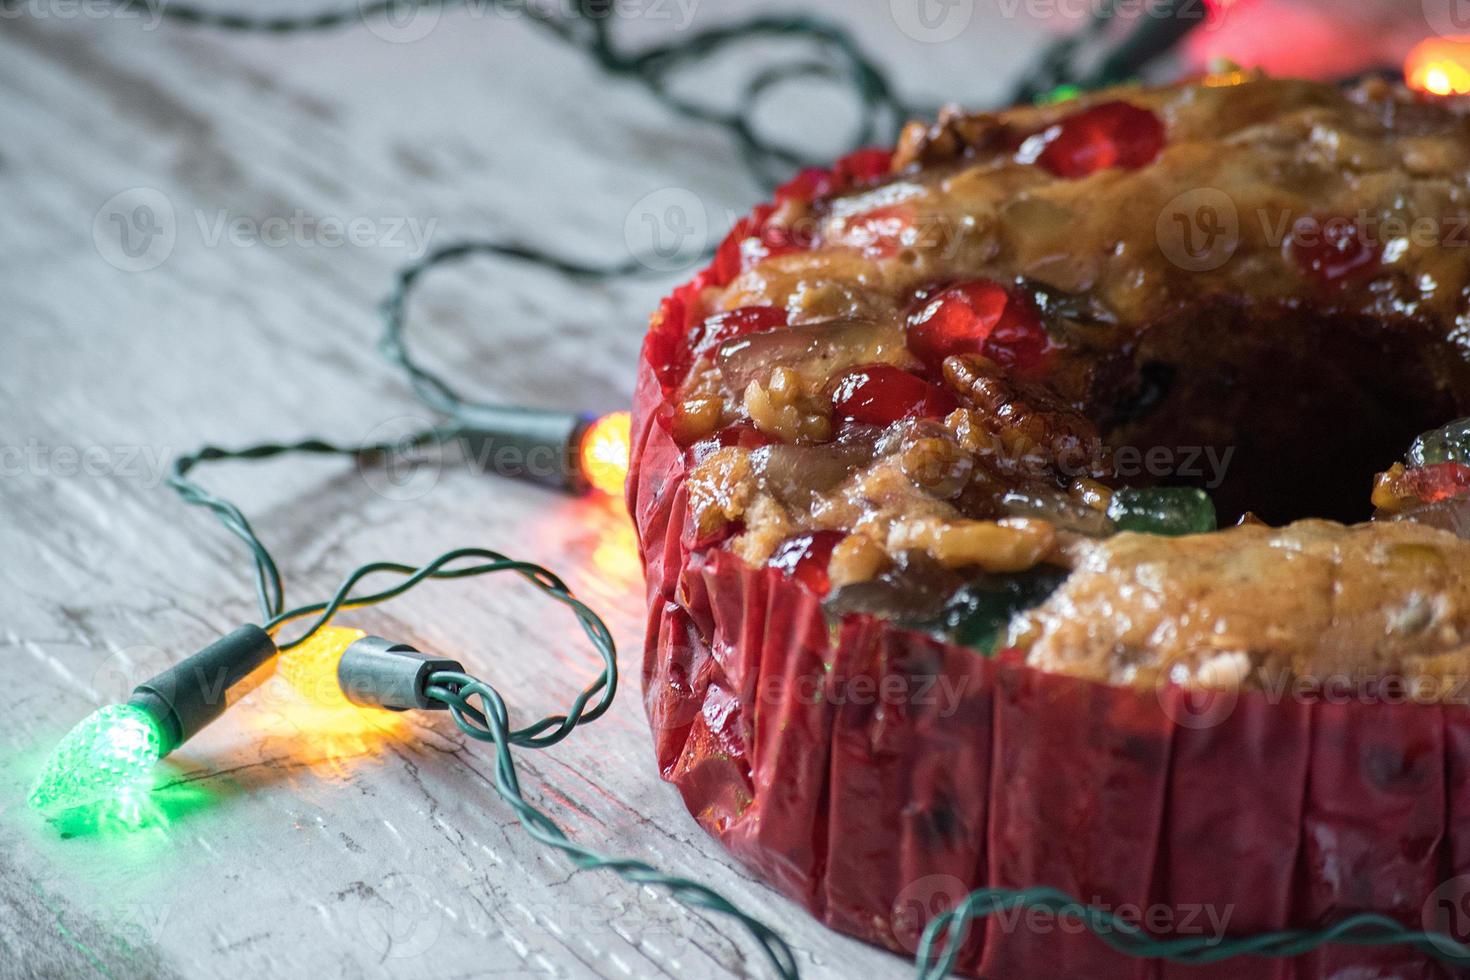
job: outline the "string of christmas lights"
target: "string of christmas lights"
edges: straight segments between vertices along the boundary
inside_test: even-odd
[[[380,561],[355,569],[329,600],[287,610],[280,568],[240,508],[190,479],[198,464],[226,460],[262,460],[296,453],[350,457],[366,464],[459,438],[472,447],[497,442],[523,453],[546,449],[556,461],[546,481],[575,491],[591,487],[615,494],[627,469],[627,413],[594,421],[574,413],[490,405],[465,399],[411,357],[402,337],[408,294],[430,268],[480,254],[531,262],[578,279],[608,279],[644,272],[641,263],[590,266],[519,244],[478,240],[442,248],[400,273],[381,309],[385,326],[382,351],[407,377],[417,396],[446,421],[398,443],[346,446],[316,439],[227,450],[209,446],[177,461],[169,482],[186,502],[208,508],[250,551],[263,625],[243,627],[139,686],[126,704],[105,706],[82,721],[58,746],[31,793],[31,805],[51,813],[144,791],[153,765],[227,710],[271,666],[304,698],[318,704],[399,710],[447,710],[466,736],[494,745],[494,789],[535,839],[565,854],[578,868],[611,870],[634,883],[663,887],[684,904],[733,917],[747,930],[779,977],[798,977],[796,957],[780,935],[705,885],[662,873],[640,860],[606,857],[571,841],[549,816],[524,798],[511,749],[546,749],[606,713],[616,695],[618,678],[614,640],[603,621],[546,568],[483,548],[454,550],[422,566]],[[515,0],[495,0],[590,54],[607,73],[636,79],[676,114],[727,130],[756,180],[771,187],[795,166],[811,163],[797,150],[760,138],[750,121],[756,103],[777,84],[806,76],[848,81],[862,111],[854,145],[888,138],[914,109],[902,103],[882,71],[839,29],[807,17],[759,17],[635,52],[619,51],[610,36],[609,0],[578,0],[569,18],[557,18]],[[500,572],[513,572],[571,610],[602,660],[602,669],[565,711],[515,729],[501,693],[454,662],[333,622],[338,613],[391,600],[425,581],[464,578]],[[1001,910],[1027,908],[1078,921],[1107,945],[1136,957],[1205,964],[1243,955],[1288,958],[1329,943],[1406,945],[1453,965],[1470,966],[1470,949],[1442,934],[1411,930],[1383,916],[1358,914],[1321,930],[1292,930],[1220,939],[1160,937],[1051,888],[981,889],[928,924],[916,961],[921,979],[948,975],[972,922]],[[673,93],[672,76],[734,44],[769,37],[803,37],[828,55],[765,70],[749,83],[735,112],[720,112]],[[1083,40],[1101,35],[1097,23],[1082,37],[1059,41],[1018,89],[1029,96],[1135,73],[1182,38],[1189,28],[1175,22],[1131,37],[1088,78],[1072,64]],[[176,21],[225,29],[285,34],[343,26],[361,18],[413,9],[416,0],[382,0],[357,7],[292,17],[261,17],[170,2],[155,9]],[[356,591],[364,578],[392,574],[402,581],[376,591]],[[1426,90],[1459,85],[1455,78],[1441,81],[1430,66],[1421,77]],[[300,634],[282,643],[277,634],[303,619],[310,622]],[[123,7],[147,5],[157,0],[120,0]]]
[[[567,855],[581,870],[610,870],[636,884],[666,888],[676,901],[735,919],[747,930],[781,978],[799,977],[794,955],[781,936],[709,887],[682,877],[669,875],[638,859],[603,855],[573,841],[522,793],[510,748],[546,749],[606,714],[615,698],[619,681],[615,642],[606,624],[551,570],[486,549],[467,548],[451,551],[422,566],[377,561],[355,569],[328,600],[277,613],[261,626],[246,625],[139,686],[126,704],[105,706],[84,719],[57,746],[28,797],[31,807],[52,814],[100,804],[121,803],[145,791],[154,765],[223,713],[239,696],[244,680],[276,656],[279,674],[304,698],[319,705],[372,707],[393,710],[450,710],[457,725],[472,738],[495,744],[495,787],[532,836]],[[601,658],[601,669],[563,714],[549,715],[519,729],[510,728],[508,704],[493,686],[468,675],[457,661],[425,656],[412,646],[366,635],[363,631],[330,625],[339,612],[384,603],[428,580],[454,580],[507,571],[520,575],[547,596],[568,607]],[[212,507],[232,533],[247,539],[253,552],[267,555],[266,568],[276,569],[265,546],[231,504]],[[357,593],[361,581],[382,574],[400,575],[402,581],[386,589]],[[300,619],[311,621],[301,635],[277,644],[275,634]],[[272,574],[256,565],[262,596]]]
[[[405,339],[407,302],[422,278],[435,268],[483,255],[537,265],[578,281],[604,281],[649,274],[649,266],[636,260],[604,265],[581,263],[532,246],[494,241],[464,241],[439,248],[398,271],[391,291],[378,308],[384,325],[379,350],[388,361],[402,371],[420,402],[449,419],[441,438],[462,438],[469,456],[499,475],[527,478],[575,493],[590,487],[610,496],[621,495],[628,467],[631,416],[625,411],[610,413],[595,420],[576,412],[489,404],[464,397],[440,376],[421,365],[410,353]]]

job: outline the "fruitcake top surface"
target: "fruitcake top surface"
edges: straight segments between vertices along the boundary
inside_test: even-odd
[[[1439,435],[1435,453],[1395,465],[1415,436],[1470,413],[1470,128],[1464,105],[1372,82],[1350,89],[1235,72],[1164,88],[1117,88],[1071,101],[992,114],[946,111],[934,124],[910,124],[895,151],[862,150],[828,170],[804,172],[735,226],[708,270],[663,305],[653,331],[678,342],[662,379],[674,409],[668,424],[688,455],[690,519],[697,549],[728,548],[750,564],[770,563],[823,595],[832,614],[871,613],[991,652],[1011,647],[1038,665],[1116,683],[1264,684],[1283,677],[1442,675],[1454,668],[1470,622],[1470,549],[1458,536],[1457,494],[1470,483],[1453,431]]]

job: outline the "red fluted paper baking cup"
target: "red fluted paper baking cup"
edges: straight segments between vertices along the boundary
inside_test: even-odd
[[[1051,886],[1164,934],[1230,936],[1288,928],[1318,929],[1362,910],[1459,935],[1470,921],[1470,712],[1466,705],[1349,698],[1311,701],[1261,692],[1207,696],[1168,686],[1157,691],[1108,686],[1032,669],[1003,656],[995,659],[863,616],[830,625],[815,595],[774,568],[751,568],[724,549],[695,552],[686,498],[686,458],[670,434],[670,390],[681,367],[694,284],[667,301],[640,359],[628,497],[646,572],[649,614],[642,682],[661,775],[677,787],[697,821],[755,873],[839,931],[912,955],[925,924],[975,888]],[[975,925],[960,957],[963,972],[988,977],[1189,978],[1429,978],[1455,975],[1451,968],[1407,947],[1331,946],[1287,960],[1244,958],[1199,968],[1137,959],[1112,950],[1073,921],[1035,913],[1006,913]]]

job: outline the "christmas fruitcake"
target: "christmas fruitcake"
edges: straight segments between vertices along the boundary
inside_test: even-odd
[[[1103,906],[1232,908],[1221,934],[1322,926],[1366,910],[1418,927],[1439,913],[1429,897],[1469,868],[1470,766],[1470,693],[1461,689],[1470,648],[1470,421],[1470,347],[1470,107],[1371,80],[1348,89],[1236,71],[1162,88],[1126,87],[999,113],[944,112],[934,124],[910,123],[895,150],[867,150],[798,176],[737,224],[707,269],[661,304],[643,348],[629,496],[648,577],[651,618],[643,681],[661,767],[703,825],[775,885],[841,930],[911,953],[925,920],[976,887],[1053,886]],[[962,966],[983,976],[1162,976],[1182,968],[1129,958],[1086,935],[1018,930],[991,922],[972,933]],[[1448,968],[1420,950],[1330,947],[1260,968],[1272,976],[1441,976]]]

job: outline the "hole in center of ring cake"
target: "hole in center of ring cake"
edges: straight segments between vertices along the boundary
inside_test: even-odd
[[[1359,318],[1320,316],[1289,310],[1264,312],[1226,306],[1185,316],[1147,331],[1122,366],[1123,383],[1106,388],[1122,395],[1094,415],[1115,454],[1119,484],[1197,486],[1210,492],[1224,526],[1250,511],[1273,526],[1312,516],[1350,523],[1368,519],[1373,476],[1401,458],[1415,435],[1470,412],[1470,364],[1423,323],[1390,324]]]

